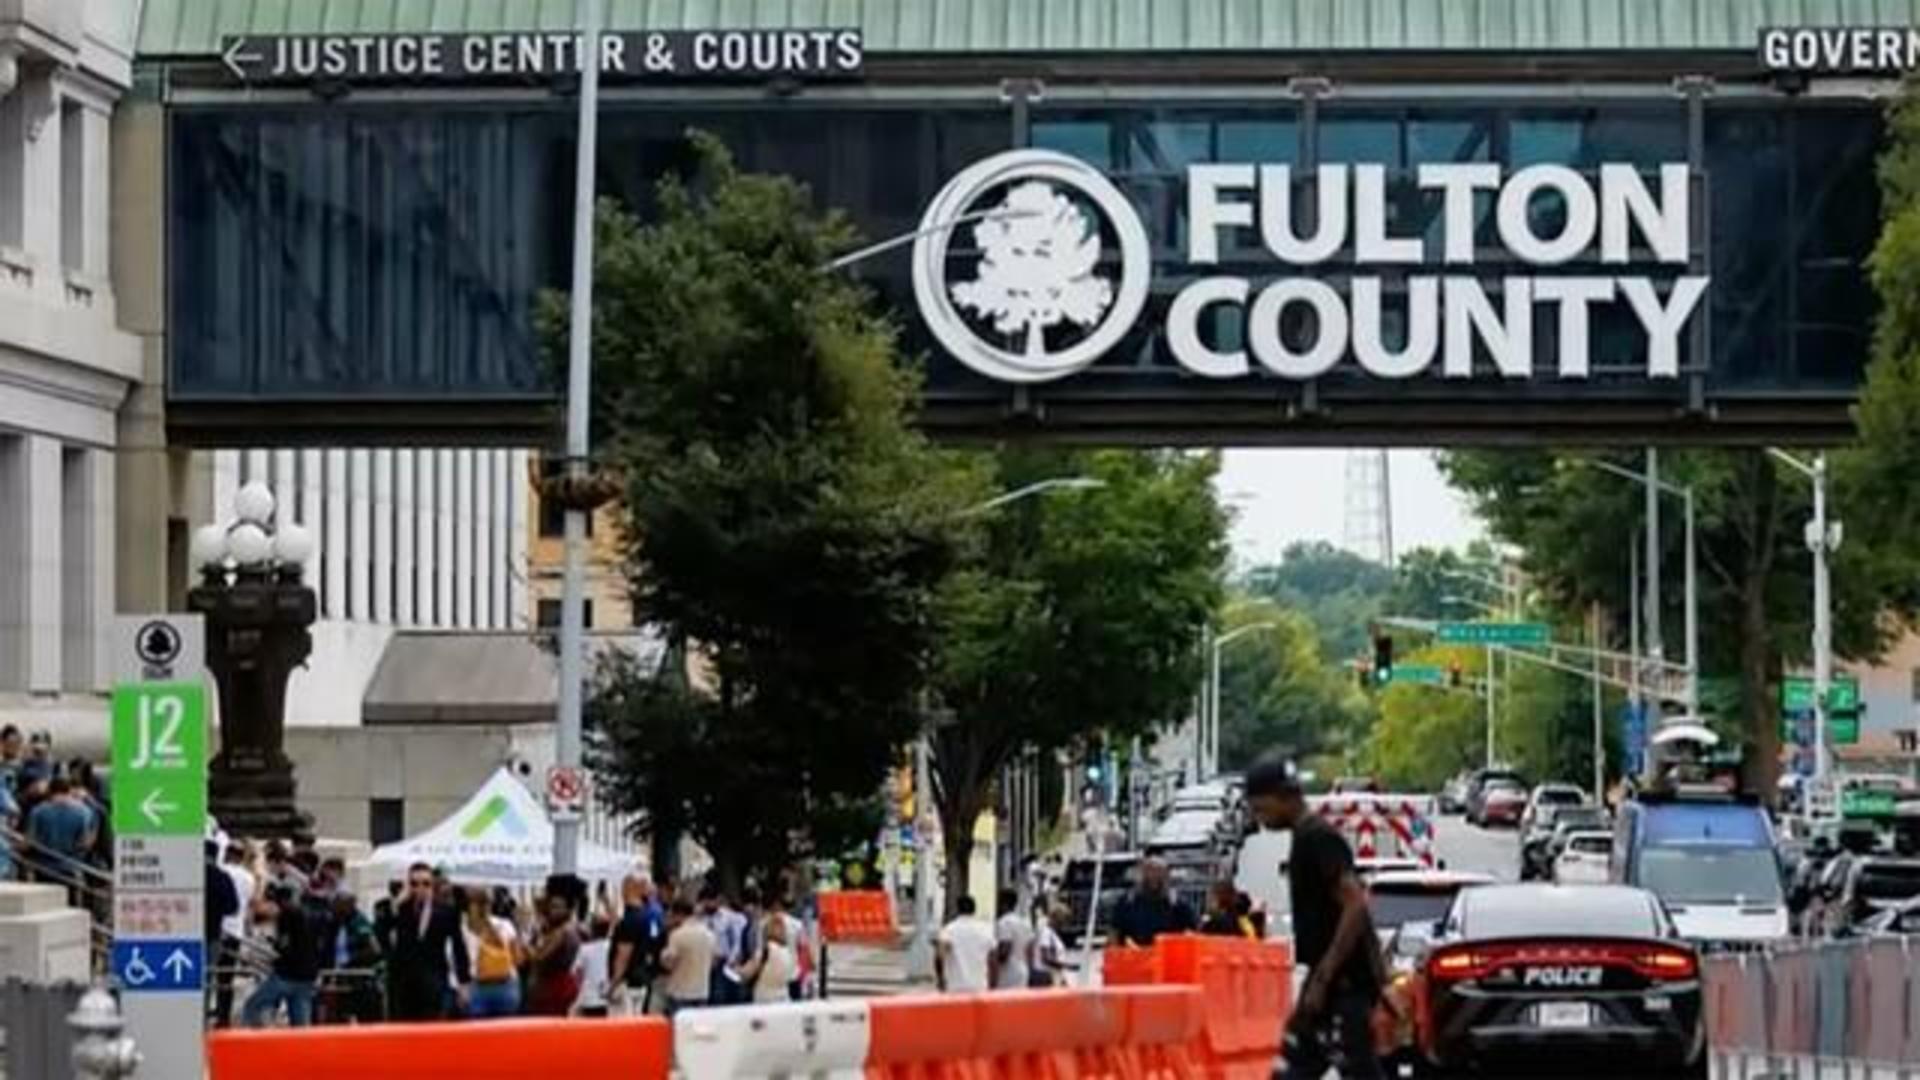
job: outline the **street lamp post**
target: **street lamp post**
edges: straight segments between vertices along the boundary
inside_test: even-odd
[[[304,663],[312,648],[309,628],[318,614],[314,591],[302,582],[302,565],[312,556],[314,541],[307,529],[293,522],[276,522],[274,497],[266,484],[256,481],[239,488],[233,499],[234,522],[201,526],[191,539],[190,554],[202,581],[188,592],[187,606],[207,619],[207,666],[215,680],[219,698],[220,748],[210,765],[209,810],[222,827],[235,836],[269,838],[311,834],[312,820],[297,809],[294,768],[284,749],[285,690],[292,669]]]
[[[1496,763],[1496,685],[1494,669],[1495,652],[1492,644],[1484,646],[1485,736],[1485,764],[1490,770]],[[1506,612],[1503,607],[1469,597],[1456,595],[1443,597],[1442,602],[1452,602],[1475,607],[1485,614],[1504,616]],[[1445,571],[1447,576],[1494,586],[1505,592],[1509,587],[1492,579],[1456,571]]]
[[[1210,654],[1208,700],[1210,718],[1208,722],[1201,766],[1202,775],[1196,779],[1203,783],[1218,771],[1222,667],[1222,653],[1229,644],[1252,633],[1277,629],[1278,624],[1270,621],[1262,621],[1241,626],[1212,639]]]
[[[924,726],[932,721],[930,715],[923,718],[923,730],[913,744],[914,798],[918,844],[915,863],[914,929],[910,939],[907,960],[908,975],[915,979],[930,977],[933,971],[932,935],[932,854],[926,841],[932,829],[924,827],[934,817],[930,733]],[[989,513],[1016,501],[1051,492],[1092,490],[1106,486],[1104,481],[1095,477],[1071,476],[1044,479],[998,495],[953,515],[958,520]],[[962,827],[962,823],[945,823],[947,828]]]
[[[1673,484],[1659,479],[1654,451],[1649,451],[1649,473],[1642,474],[1602,460],[1586,459],[1583,464],[1643,485],[1648,495],[1649,514],[1657,514],[1657,494],[1664,494],[1680,498],[1683,504],[1685,563],[1684,574],[1685,692],[1687,713],[1695,720],[1699,720],[1699,639],[1696,523],[1694,491],[1691,486]],[[1657,550],[1657,517],[1651,517],[1655,525],[1649,529],[1645,561],[1648,568],[1646,579],[1645,622],[1648,655],[1659,660],[1663,653],[1659,616],[1659,554]],[[1648,696],[1650,701],[1658,701],[1657,694]]]
[[[1841,522],[1828,522],[1826,500],[1827,461],[1824,453],[1816,454],[1809,463],[1778,449],[1769,449],[1775,458],[1809,479],[1812,484],[1812,516],[1805,529],[1805,540],[1813,560],[1813,626],[1811,640],[1814,670],[1813,702],[1814,716],[1814,781],[1816,788],[1823,788],[1829,777],[1831,765],[1827,726],[1828,698],[1832,675],[1831,610],[1829,557],[1840,545],[1843,534]]]

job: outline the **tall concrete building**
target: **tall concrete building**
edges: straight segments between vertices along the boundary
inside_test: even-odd
[[[104,690],[110,676],[102,645],[115,605],[116,413],[141,371],[138,342],[121,329],[111,271],[115,255],[108,188],[111,112],[130,84],[138,5],[131,0],[18,0],[0,5],[0,721],[53,732],[58,740],[104,727]]]

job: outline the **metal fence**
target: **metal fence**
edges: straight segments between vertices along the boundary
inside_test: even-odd
[[[4,1080],[66,1080],[73,1075],[72,1052],[74,1036],[67,1020],[88,987],[78,983],[33,983],[10,978],[0,983],[0,1039],[4,1039],[4,1054],[0,1054],[0,1061],[4,1062]]]
[[[1709,957],[1706,967],[1707,1011],[1717,1076],[1737,1080],[1765,1077],[1839,1077],[1845,1080],[1920,1080],[1920,942],[1912,938],[1885,938],[1783,948],[1774,952]]]

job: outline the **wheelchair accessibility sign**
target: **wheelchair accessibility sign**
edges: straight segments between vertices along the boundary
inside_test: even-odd
[[[204,949],[202,941],[195,939],[136,939],[114,941],[111,952],[111,968],[115,982],[123,992],[199,992],[204,987]]]

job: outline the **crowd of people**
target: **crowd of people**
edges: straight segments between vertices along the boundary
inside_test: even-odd
[[[87,907],[95,891],[88,886],[87,877],[110,866],[111,841],[105,789],[92,763],[80,757],[62,763],[55,757],[51,735],[44,730],[26,736],[15,724],[0,725],[0,821],[7,829],[7,843],[0,843],[0,880],[28,880],[66,886],[73,905]]]
[[[806,993],[814,963],[805,924],[789,910],[785,890],[744,890],[736,897],[712,885],[689,889],[634,874],[620,883],[617,899],[603,884],[590,895],[553,884],[524,903],[509,889],[456,882],[443,869],[417,863],[365,912],[346,882],[346,868],[339,858],[320,858],[311,846],[209,842],[207,934],[220,959],[210,1000],[211,1022],[220,1027],[233,1023],[237,981],[253,983],[239,1005],[239,1022],[252,1026],[546,1016],[671,1015],[690,1008],[797,999]]]

